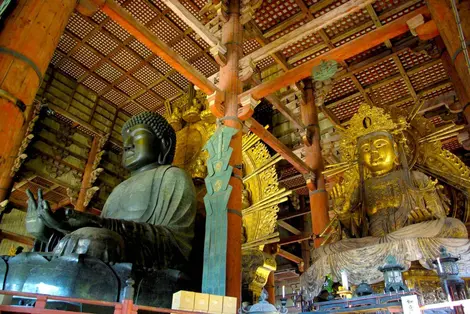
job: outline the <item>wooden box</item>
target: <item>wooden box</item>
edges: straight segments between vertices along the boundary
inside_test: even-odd
[[[195,293],[194,306],[194,311],[201,312],[208,312],[209,308],[209,294],[199,293]]]
[[[209,307],[208,312],[211,313],[218,313],[216,314],[222,313],[223,307],[223,296],[215,295],[209,295]]]
[[[172,305],[172,309],[187,310],[191,311],[194,309],[195,299],[195,293],[193,292],[181,290],[173,294]]]
[[[222,313],[227,314],[237,314],[238,311],[237,306],[237,298],[233,297],[224,296],[223,299],[223,306]]]

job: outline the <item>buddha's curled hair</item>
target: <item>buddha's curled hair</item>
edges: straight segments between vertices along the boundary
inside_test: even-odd
[[[143,124],[151,128],[153,132],[158,139],[165,139],[171,141],[171,147],[169,148],[169,152],[167,156],[167,162],[172,163],[175,154],[176,144],[176,134],[174,130],[164,117],[159,114],[155,112],[150,112],[146,111],[133,116],[129,120],[125,122],[122,128],[122,134],[132,127],[139,124]]]

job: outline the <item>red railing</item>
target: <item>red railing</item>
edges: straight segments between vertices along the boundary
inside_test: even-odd
[[[45,314],[63,314],[78,313],[75,311],[66,311],[62,310],[46,309],[46,304],[48,300],[53,301],[62,301],[79,304],[84,304],[108,307],[114,307],[114,314],[137,314],[139,310],[160,313],[191,314],[204,314],[200,312],[187,311],[172,309],[151,307],[147,306],[135,305],[132,300],[124,300],[122,303],[85,299],[64,297],[40,294],[29,293],[10,291],[0,290],[0,295],[13,296],[18,296],[36,299],[35,306],[4,305],[0,305],[0,313],[4,313]],[[84,314],[88,312],[80,312]]]

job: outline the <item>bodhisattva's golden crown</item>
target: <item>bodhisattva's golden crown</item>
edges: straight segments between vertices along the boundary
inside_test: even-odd
[[[344,132],[343,137],[356,142],[358,138],[371,133],[379,131],[386,131],[392,134],[397,134],[404,130],[407,126],[405,118],[400,117],[397,119],[393,119],[390,114],[386,112],[383,108],[376,107],[372,107],[366,104],[362,104],[359,108],[357,113],[353,115],[349,122],[349,127]]]
[[[343,152],[349,151],[348,155],[353,159],[353,151],[355,150],[358,139],[363,136],[374,132],[385,131],[395,135],[401,134],[403,130],[407,128],[407,125],[405,117],[400,117],[394,118],[382,108],[376,107],[372,107],[366,104],[362,104],[359,108],[357,113],[353,115],[349,122],[349,126],[346,130],[342,131],[342,144]],[[345,156],[346,159],[350,159]]]

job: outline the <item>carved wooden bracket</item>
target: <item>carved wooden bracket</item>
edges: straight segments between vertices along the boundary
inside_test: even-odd
[[[224,109],[222,105],[223,102],[225,97],[224,93],[216,91],[212,94],[207,96],[207,100],[209,105],[209,108],[213,115],[217,117],[218,118],[220,118],[224,116]]]
[[[224,66],[227,64],[226,55],[227,51],[226,47],[219,42],[216,46],[210,48],[210,52],[216,61],[220,66]]]
[[[243,25],[247,23],[252,20],[255,15],[256,10],[262,5],[263,0],[242,0],[241,3],[241,14],[240,21]]]
[[[315,181],[316,177],[314,173],[313,172],[309,172],[309,173],[303,175],[306,182],[306,185],[310,192],[316,190]]]
[[[80,13],[86,16],[91,16],[95,13],[105,4],[106,0],[79,0],[76,7],[76,10]]]
[[[413,36],[417,36],[416,28],[421,25],[424,24],[424,16],[421,14],[419,14],[406,22]]]
[[[250,118],[253,114],[256,107],[260,102],[260,101],[253,98],[251,94],[241,98],[241,108],[239,108],[238,113],[238,118],[243,121],[244,121]]]
[[[239,77],[242,82],[248,81],[253,75],[257,70],[256,64],[254,63],[252,59],[247,59],[243,60],[243,58],[240,62],[239,66],[240,70],[239,73]]]

